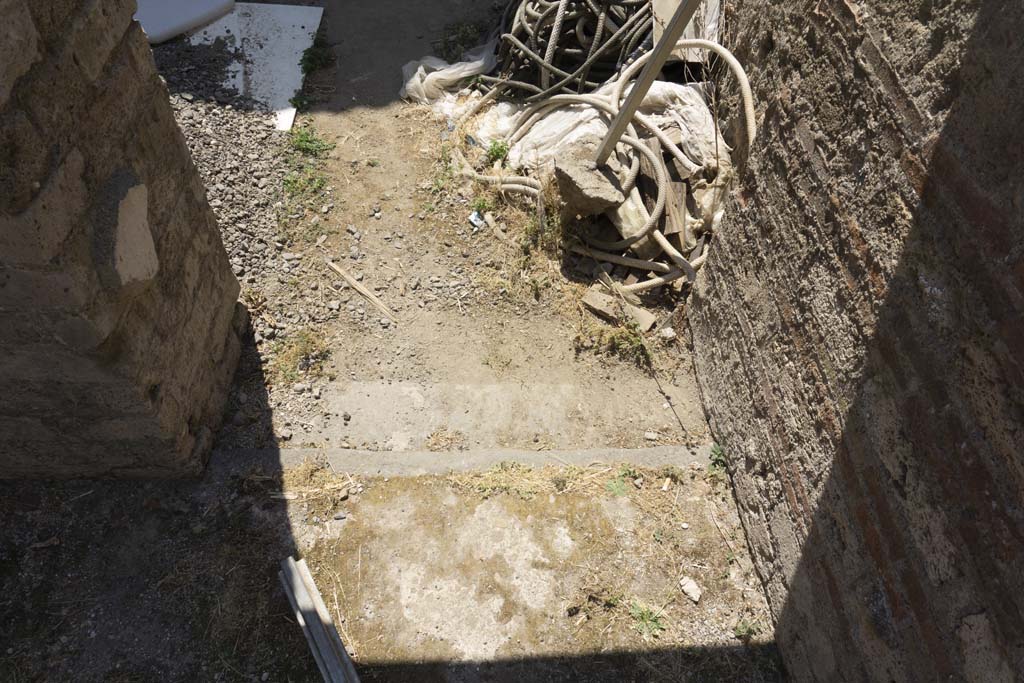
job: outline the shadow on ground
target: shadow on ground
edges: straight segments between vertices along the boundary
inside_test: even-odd
[[[448,683],[472,683],[492,681],[528,681],[532,683],[549,683],[579,681],[590,683],[616,683],[714,681],[737,681],[738,670],[749,674],[751,659],[762,661],[761,677],[743,679],[747,683],[757,683],[783,680],[774,645],[737,646],[733,647],[697,647],[678,649],[655,649],[632,652],[611,652],[561,657],[556,656],[476,662],[434,661],[380,664],[369,662],[359,666],[360,675],[364,681],[444,681]]]
[[[263,672],[273,672],[274,680],[312,680],[316,672],[277,578],[279,560],[296,553],[285,504],[272,494],[282,489],[282,474],[276,450],[270,448],[261,460],[230,460],[215,454],[202,478],[189,481],[147,481],[0,482],[0,617],[0,681],[165,681],[258,680]],[[246,377],[246,435],[272,445],[270,416],[259,363],[249,332],[231,401],[237,405],[240,377]],[[241,428],[234,425],[224,433],[230,436]]]

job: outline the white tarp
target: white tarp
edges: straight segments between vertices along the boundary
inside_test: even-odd
[[[426,56],[420,60],[409,62],[402,67],[403,85],[398,96],[426,104],[439,99],[447,92],[456,89],[463,80],[491,71],[496,64],[495,48],[498,40],[494,39],[469,51],[464,55],[465,61],[450,64],[444,60],[433,56]]]
[[[263,104],[275,113],[277,130],[290,130],[297,111],[290,101],[301,88],[303,78],[300,63],[303,52],[311,46],[322,16],[323,8],[313,7],[248,3],[237,3],[233,12],[189,36],[191,44],[211,44],[219,39],[240,50],[244,57],[230,66],[224,85]]]
[[[135,17],[145,32],[150,43],[154,44],[163,42],[197,27],[203,26],[231,12],[235,4],[234,0],[148,0],[138,0]]]

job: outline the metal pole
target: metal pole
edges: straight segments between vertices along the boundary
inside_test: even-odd
[[[664,64],[668,59],[698,7],[700,0],[682,0],[666,26],[660,40],[654,48],[648,61],[612,123],[598,151],[596,162],[598,166],[603,165],[608,159]]]

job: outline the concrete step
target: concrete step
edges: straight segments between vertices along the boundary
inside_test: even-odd
[[[524,381],[459,381],[417,382],[386,381],[340,382],[327,385],[322,402],[322,415],[312,417],[308,424],[293,424],[294,443],[399,451],[414,451],[430,448],[429,436],[440,429],[458,436],[464,447],[474,450],[496,448],[531,449],[536,441],[551,449],[607,446],[645,448],[644,433],[657,430],[663,443],[680,443],[707,436],[706,424],[694,387],[666,386],[664,395],[652,379],[643,375],[628,375],[622,379],[595,375],[555,381],[550,376]],[[338,419],[348,413],[349,421]]]
[[[289,468],[299,465],[308,458],[326,461],[335,471],[364,476],[413,476],[429,474],[443,474],[453,471],[485,470],[503,462],[512,462],[535,467],[548,465],[559,466],[584,466],[596,464],[627,464],[645,467],[659,467],[670,465],[682,467],[694,463],[706,465],[709,461],[711,444],[705,444],[697,447],[665,446],[638,449],[600,448],[548,450],[488,449],[440,452],[426,451],[373,451],[333,448],[237,449],[216,451],[214,458],[217,463],[228,464],[233,469],[258,462],[278,468]]]

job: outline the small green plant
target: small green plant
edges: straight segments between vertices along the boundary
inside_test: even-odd
[[[315,129],[309,125],[304,125],[293,128],[290,134],[290,140],[291,148],[303,155],[316,158],[320,158],[327,152],[334,149],[335,145],[328,142],[318,135]]]
[[[756,622],[747,621],[746,619],[740,619],[734,627],[733,632],[735,637],[745,643],[750,641],[755,636],[759,634],[761,630]]]
[[[302,198],[311,196],[323,190],[326,185],[326,178],[322,171],[313,166],[304,166],[285,175],[283,182],[285,193],[291,198]]]
[[[651,638],[657,638],[665,630],[665,626],[662,620],[660,612],[656,612],[650,608],[638,602],[634,601],[630,607],[630,615],[634,622],[634,627],[641,635],[644,639]]]
[[[509,147],[508,143],[502,140],[496,140],[491,142],[487,150],[487,160],[490,165],[498,161],[503,160],[507,157]]]
[[[475,198],[471,204],[471,208],[481,214],[492,210],[493,206],[489,198],[484,196],[480,196]]]
[[[334,63],[334,56],[329,47],[323,35],[317,34],[312,45],[304,51],[300,60],[300,66],[304,76],[326,67]]]
[[[616,497],[621,497],[625,495],[627,490],[625,480],[621,477],[617,477],[606,483],[605,487],[610,493]]]
[[[710,461],[708,470],[711,475],[717,477],[723,477],[727,471],[727,461],[724,450],[718,443],[712,445],[710,452]]]

